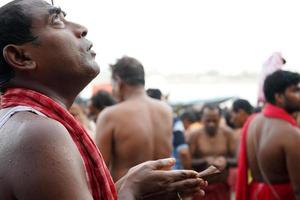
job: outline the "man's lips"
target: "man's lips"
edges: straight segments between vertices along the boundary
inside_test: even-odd
[[[90,44],[88,48],[87,47],[87,51],[91,51],[91,50],[93,46],[93,44]]]

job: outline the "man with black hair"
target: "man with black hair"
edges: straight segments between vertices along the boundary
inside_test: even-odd
[[[235,146],[235,156],[237,156],[240,142],[241,134],[241,130],[248,118],[253,112],[253,108],[251,104],[247,100],[243,99],[237,99],[233,102],[232,107],[230,113],[230,121],[233,125],[233,135]],[[230,186],[233,193],[235,192],[237,173],[237,167],[234,167],[229,170],[229,173],[228,182]]]
[[[96,54],[92,49],[92,43],[86,39],[87,29],[81,25],[68,21],[65,17],[65,13],[59,8],[53,6],[42,0],[16,0],[0,7],[0,87],[4,92],[1,97],[0,128],[0,199],[7,200],[51,200],[85,200],[144,199],[175,199],[178,195],[187,196],[197,193],[203,194],[201,187],[206,185],[196,172],[184,170],[178,171],[165,171],[160,169],[170,168],[174,164],[174,160],[168,159],[146,162],[134,167],[115,185],[104,162],[100,152],[85,130],[68,111],[78,94],[100,71],[95,59]]]
[[[193,109],[187,108],[189,109],[185,109],[180,115],[180,118],[183,124],[185,131],[185,138],[188,139],[190,135],[193,131],[202,127],[202,125],[199,118],[198,113]]]
[[[294,118],[292,117],[294,113],[300,110],[300,74],[287,71],[279,70],[266,77],[263,88],[267,103],[261,113],[251,116],[244,126],[239,153],[237,190],[236,197],[237,200],[287,200],[300,199],[300,176],[299,172],[300,164],[300,153],[299,149],[300,141],[300,131]],[[251,179],[248,178],[250,173]]]
[[[206,168],[211,165],[215,165],[220,169],[226,169],[218,176],[209,178],[208,180],[210,184],[206,189],[206,195],[203,199],[214,200],[230,200],[230,188],[227,182],[228,172],[228,168],[237,163],[235,158],[234,160],[235,153],[233,135],[231,129],[220,124],[221,116],[222,118],[221,110],[218,106],[207,104],[209,105],[204,105],[201,111],[202,117],[203,128],[198,129],[193,131],[188,139],[190,150],[192,157],[192,166],[195,171],[200,171]]]
[[[162,94],[160,90],[155,88],[148,88],[146,91],[147,95],[155,99],[161,100],[162,98]]]
[[[232,123],[234,126],[233,137],[234,137],[236,153],[238,152],[239,145],[241,136],[241,130],[247,120],[251,115],[253,113],[254,109],[251,104],[247,100],[243,99],[237,99],[233,102],[230,115],[231,118],[230,119]]]
[[[232,105],[231,116],[231,120],[234,126],[234,128],[242,128],[244,124],[247,120],[249,116],[253,113],[253,108],[251,104],[247,100],[243,99],[238,99],[234,101]]]
[[[88,114],[89,118],[95,122],[96,122],[99,114],[102,110],[109,106],[115,105],[116,101],[110,93],[106,91],[102,90],[101,90],[92,96],[88,103]]]
[[[112,77],[113,94],[119,103],[104,110],[98,117],[96,128],[96,142],[101,152],[106,163],[110,168],[111,173],[114,180],[118,180],[127,173],[130,168],[145,161],[169,157],[172,155],[172,112],[171,107],[164,102],[150,97],[147,95],[144,87],[145,83],[145,77],[143,65],[137,60],[131,57],[124,56],[113,65],[111,65]]]

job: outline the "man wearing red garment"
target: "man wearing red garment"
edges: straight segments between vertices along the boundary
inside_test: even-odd
[[[146,162],[134,167],[115,185],[99,151],[93,141],[84,129],[68,111],[78,93],[99,73],[99,68],[95,60],[96,55],[92,49],[92,43],[86,39],[87,29],[81,25],[68,21],[65,17],[65,13],[59,8],[53,6],[42,0],[15,0],[0,8],[0,88],[4,93],[1,97],[0,124],[0,200],[11,200],[105,200],[124,199],[128,200],[139,199],[171,199],[199,194],[204,194],[201,188],[206,185],[204,181],[198,178],[198,174],[194,170],[166,171],[161,169],[169,168],[174,164],[174,160],[170,159]]]
[[[240,148],[238,168],[238,177],[236,197],[237,200],[289,200],[300,199],[300,175],[299,171],[300,167],[300,153],[299,149],[300,143],[300,132],[295,120],[292,116],[294,112],[300,111],[300,74],[291,72],[280,70],[268,76],[264,83],[264,92],[267,103],[262,112],[253,116],[248,120],[243,128],[243,133]]]

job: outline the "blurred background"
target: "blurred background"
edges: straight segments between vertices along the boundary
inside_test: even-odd
[[[146,71],[146,88],[160,88],[171,104],[186,103],[210,99],[233,97],[239,97],[247,99],[253,104],[257,102],[258,81],[263,65],[274,52],[280,52],[287,62],[283,69],[298,71],[300,64],[300,31],[299,27],[300,15],[297,1],[283,0],[270,1],[266,0],[229,0],[225,1],[219,0],[202,1],[198,0],[98,0],[73,1],[69,0],[54,0],[54,4],[61,7],[67,14],[67,19],[84,25],[90,30],[87,38],[95,44],[93,48],[97,53],[96,59],[100,65],[101,73],[81,94],[81,98],[89,98],[95,90],[101,88],[110,89],[110,76],[109,65],[124,55],[135,57],[143,63]],[[0,6],[6,3],[10,0],[1,0]]]

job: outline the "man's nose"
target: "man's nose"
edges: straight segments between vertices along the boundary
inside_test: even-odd
[[[207,125],[212,128],[215,127],[215,123],[213,122],[211,122]]]
[[[74,32],[76,36],[76,37],[81,38],[85,37],[87,35],[88,31],[89,30],[85,27],[79,24],[74,23],[74,27],[73,30],[74,28]]]

